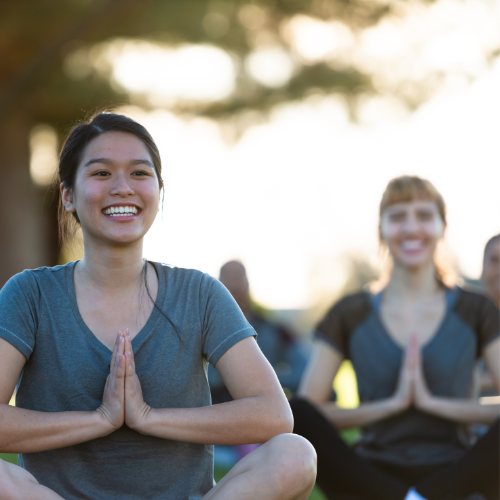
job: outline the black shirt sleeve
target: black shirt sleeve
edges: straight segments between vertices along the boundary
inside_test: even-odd
[[[343,298],[332,306],[317,326],[315,330],[315,337],[328,343],[348,359],[349,359],[349,338],[351,334],[359,324],[363,322],[370,313],[372,309],[368,292],[360,292],[355,294],[347,296]]]
[[[459,317],[468,324],[477,335],[478,343],[478,350],[477,355],[480,356],[486,346],[493,340],[500,336],[500,311],[490,299],[480,294],[460,289],[458,298],[455,306],[455,310]]]

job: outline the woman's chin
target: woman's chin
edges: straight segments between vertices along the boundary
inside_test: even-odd
[[[398,267],[405,269],[411,272],[417,272],[421,269],[427,268],[432,262],[432,258],[428,258],[427,256],[423,256],[413,257],[406,256],[402,257],[400,256],[397,258],[393,258]]]
[[[102,236],[101,241],[103,241],[110,246],[124,246],[133,245],[144,238],[145,232],[139,232],[141,233],[135,232],[125,232],[117,234],[107,234]]]

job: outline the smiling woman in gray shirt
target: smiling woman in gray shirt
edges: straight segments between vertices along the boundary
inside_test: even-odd
[[[19,467],[0,461],[0,499],[74,500],[81,499],[104,500],[121,499],[183,500],[244,498],[307,499],[315,478],[315,451],[305,439],[292,434],[291,412],[275,375],[254,341],[255,333],[226,289],[216,280],[203,273],[145,261],[142,255],[143,239],[158,211],[162,184],[159,153],[150,135],[141,125],[121,115],[100,113],[87,123],[79,124],[71,133],[62,150],[59,167],[62,214],[68,214],[83,228],[84,259],[61,266],[25,271],[13,277],[0,292],[0,452],[20,453]],[[239,462],[214,488],[213,481],[213,444],[245,444],[259,442],[266,443]],[[216,367],[235,401],[211,407],[207,373],[208,362]],[[16,408],[7,405],[17,383]]]

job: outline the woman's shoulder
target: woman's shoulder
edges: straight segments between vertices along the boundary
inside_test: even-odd
[[[213,293],[223,286],[218,280],[207,273],[193,268],[185,268],[165,263],[153,262],[157,270],[164,273],[166,285],[172,290],[173,289],[178,291],[202,293]]]
[[[457,286],[453,291],[456,297],[453,309],[456,315],[478,336],[480,351],[492,340],[498,337],[500,333],[500,312],[497,306],[486,296],[476,292],[463,289]]]
[[[191,268],[187,268],[166,263],[158,262],[152,262],[158,270],[161,269],[166,275],[168,277],[173,280],[196,281],[202,282],[200,281],[206,280],[215,279],[206,273],[197,269]]]
[[[340,314],[344,316],[353,315],[357,317],[364,314],[368,314],[372,309],[372,300],[374,296],[367,290],[361,290],[354,293],[348,294],[343,296],[334,303],[329,309],[328,313],[333,314]]]
[[[477,314],[489,310],[498,314],[499,311],[497,307],[489,297],[479,292],[462,288],[463,287],[457,286],[450,290],[451,294],[455,294],[456,298],[454,307],[457,312],[466,314],[471,313]]]
[[[63,265],[59,265],[51,267],[45,266],[33,269],[26,269],[12,276],[3,287],[2,291],[10,291],[21,290],[25,292],[33,291],[34,292],[38,292],[50,281],[63,279],[66,269],[74,265],[74,262],[70,262]]]
[[[372,310],[372,300],[370,292],[364,290],[344,296],[332,305],[326,313],[321,321],[317,326],[316,330],[323,333],[339,332],[350,333],[369,316]]]

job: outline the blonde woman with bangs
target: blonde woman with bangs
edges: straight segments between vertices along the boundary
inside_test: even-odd
[[[331,308],[316,328],[316,346],[298,392],[299,397],[291,401],[295,422],[294,432],[306,437],[315,447],[318,455],[318,483],[329,499],[340,500],[422,500],[499,499],[499,405],[482,405],[472,395],[474,367],[479,356],[484,356],[492,378],[500,388],[500,369],[499,310],[489,299],[451,284],[436,261],[436,249],[446,230],[446,208],[442,196],[429,181],[416,177],[404,176],[391,180],[381,200],[379,231],[381,243],[388,251],[392,264],[386,283],[378,293],[363,291],[343,298]],[[354,409],[342,409],[329,400],[333,380],[344,358],[351,360],[357,376],[360,405]],[[473,423],[491,424],[490,431],[472,446],[466,428]],[[340,439],[336,430],[361,427],[361,437],[352,449]]]

